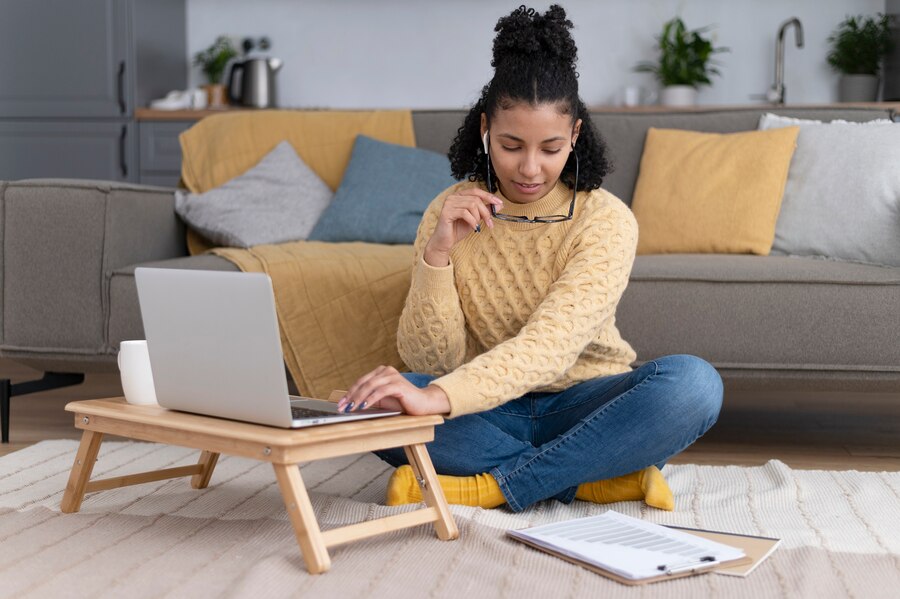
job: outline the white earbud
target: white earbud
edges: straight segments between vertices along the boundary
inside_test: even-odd
[[[488,137],[489,131],[485,131],[485,132],[482,138],[483,142],[483,146],[485,154],[489,153],[488,152]]]

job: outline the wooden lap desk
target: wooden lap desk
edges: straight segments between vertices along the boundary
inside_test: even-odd
[[[431,461],[424,444],[434,439],[434,426],[444,422],[441,416],[398,416],[289,430],[172,411],[156,406],[128,405],[122,397],[71,402],[64,409],[75,413],[75,426],[84,431],[61,504],[61,512],[78,512],[85,494],[148,482],[190,476],[193,489],[207,488],[220,453],[271,462],[302,554],[310,573],[322,573],[330,568],[328,548],[352,541],[430,522],[441,540],[457,539],[459,533],[448,507]],[[421,486],[426,508],[324,531],[320,530],[297,464],[303,462],[402,446]],[[201,453],[197,464],[90,481],[90,477],[104,434],[198,449]]]

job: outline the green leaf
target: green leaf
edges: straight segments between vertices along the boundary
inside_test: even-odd
[[[230,60],[239,54],[230,39],[226,36],[219,36],[211,46],[204,50],[195,54],[193,64],[200,67],[211,84],[216,84],[220,82],[225,68]]]
[[[720,75],[719,71],[711,66],[711,57],[715,54],[730,51],[724,47],[714,47],[710,40],[704,38],[701,34],[710,30],[711,26],[689,31],[681,18],[676,17],[664,23],[661,35],[657,38],[658,58],[656,62],[642,61],[633,68],[638,72],[653,72],[662,85],[689,85],[695,87],[712,84],[708,75]]]
[[[886,15],[879,13],[874,17],[848,16],[841,22],[828,39],[831,48],[827,56],[827,63],[837,71],[846,74],[866,74],[875,75],[879,73],[881,61],[893,48],[889,19]]]

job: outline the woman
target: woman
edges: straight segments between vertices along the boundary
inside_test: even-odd
[[[399,323],[398,342],[401,358],[415,372],[402,374],[385,365],[358,379],[338,405],[344,412],[376,405],[416,414],[444,414],[447,418],[427,447],[448,501],[490,508],[506,503],[516,512],[549,497],[568,503],[577,498],[601,503],[637,498],[662,509],[673,509],[673,497],[658,468],[705,433],[716,421],[722,401],[722,381],[713,367],[699,358],[680,354],[658,358],[631,370],[636,354],[615,327],[615,309],[629,279],[637,241],[637,223],[626,205],[599,186],[609,169],[604,146],[578,93],[575,46],[564,10],[554,4],[543,16],[523,7],[498,21],[493,51],[494,75],[462,125],[449,153],[455,177],[469,179],[446,190],[429,205],[418,230],[411,288]],[[388,485],[388,505],[421,501],[421,492],[401,448],[376,453],[397,468]]]

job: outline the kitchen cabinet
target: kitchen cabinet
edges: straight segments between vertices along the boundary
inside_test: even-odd
[[[0,122],[0,180],[52,177],[57,178],[78,178],[138,182],[135,138],[136,124],[126,121],[81,121],[11,120]]]
[[[4,117],[109,117],[127,116],[132,102],[132,74],[128,68],[127,4],[113,0],[37,0],[27,1],[3,0],[0,34],[0,114]]]
[[[140,167],[139,182],[147,184],[174,187],[179,183],[182,158],[182,153],[178,137],[180,133],[191,127],[196,121],[139,121],[139,143]]]
[[[139,181],[137,125],[134,116],[135,106],[142,106],[174,89],[186,88],[187,73],[185,0],[0,0],[0,179],[40,177],[101,178],[124,181]]]

